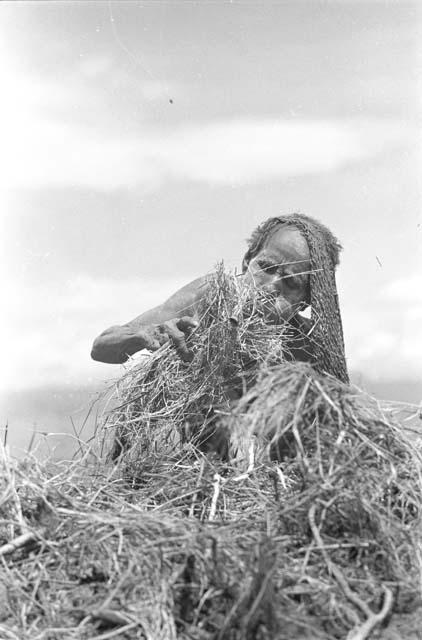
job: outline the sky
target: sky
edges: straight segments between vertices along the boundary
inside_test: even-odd
[[[90,360],[91,341],[109,325],[124,323],[162,301],[183,284],[208,271],[222,258],[230,269],[240,265],[250,232],[267,217],[297,211],[316,217],[331,228],[344,246],[338,280],[349,368],[364,375],[382,380],[422,379],[422,143],[421,139],[422,65],[422,4],[418,2],[159,2],[1,2],[0,7],[0,181],[2,257],[2,388],[11,391],[55,385],[96,385],[119,375],[120,368]]]

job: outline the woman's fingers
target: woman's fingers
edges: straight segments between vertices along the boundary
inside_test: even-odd
[[[191,330],[193,327],[190,322],[186,323],[186,318],[181,319],[176,319],[165,322],[162,326],[163,333],[167,335],[174,345],[178,354],[183,361],[188,362],[192,361],[193,357],[193,353],[188,348],[186,344],[186,336],[185,332],[180,329],[179,325],[185,328],[186,333]]]
[[[181,318],[176,320],[176,325],[178,328],[180,330],[188,336],[193,330],[193,329],[197,328],[199,324],[198,321],[193,318],[189,316],[185,316]]]
[[[139,345],[139,349],[145,349],[156,352],[159,348],[170,340],[174,345],[179,355],[183,361],[190,362],[193,358],[193,354],[188,348],[186,344],[186,339],[198,325],[198,322],[189,316],[185,316],[181,318],[176,318],[155,326],[145,327],[137,334]]]

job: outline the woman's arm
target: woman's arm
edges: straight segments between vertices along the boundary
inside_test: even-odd
[[[193,281],[176,292],[163,304],[145,312],[128,323],[109,327],[94,340],[91,356],[94,360],[114,364],[120,364],[126,361],[128,357],[143,349],[156,350],[163,344],[169,340],[173,342],[181,358],[187,361],[191,360],[191,355],[186,345],[186,337],[197,324],[197,315],[200,302],[206,293],[209,285],[209,276],[203,276]]]

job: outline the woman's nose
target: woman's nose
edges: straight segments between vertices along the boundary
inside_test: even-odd
[[[277,294],[278,292],[277,286],[278,278],[269,274],[264,274],[258,285],[261,289],[267,293],[272,294]]]

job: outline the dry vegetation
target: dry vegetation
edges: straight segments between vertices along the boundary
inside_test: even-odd
[[[168,346],[126,372],[113,391],[114,407],[106,413],[101,433],[73,463],[40,464],[33,456],[16,463],[3,454],[0,542],[0,637],[7,639],[128,638],[173,640],[361,639],[380,636],[399,615],[421,611],[422,552],[421,548],[422,464],[419,447],[407,439],[390,413],[359,391],[313,371],[309,365],[283,363],[280,347],[280,329],[266,326],[260,317],[265,300],[246,300],[237,282],[220,271],[204,305],[202,323],[191,339],[193,362],[183,364]]]

